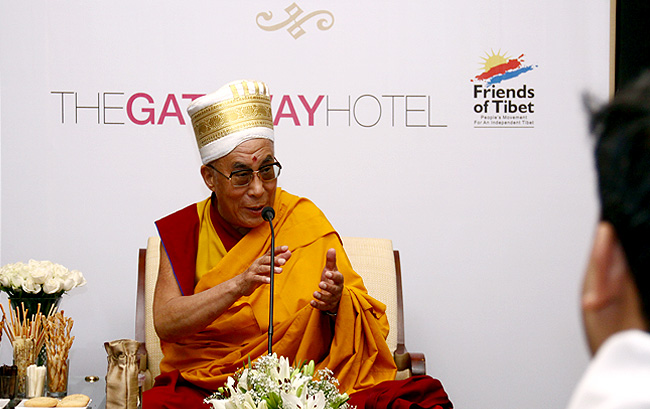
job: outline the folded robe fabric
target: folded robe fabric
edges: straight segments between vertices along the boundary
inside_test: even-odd
[[[402,380],[389,381],[383,382],[371,388],[352,394],[348,403],[358,409],[452,409],[453,405],[439,380],[423,375],[425,376],[416,376]]]
[[[293,254],[280,274],[275,275],[275,287],[273,351],[290,359],[291,363],[314,359],[317,369],[328,367],[340,383],[341,390],[352,393],[394,378],[396,370],[392,356],[385,342],[388,326],[384,305],[368,295],[361,278],[352,268],[336,232],[321,211],[310,200],[292,195],[278,188],[274,205],[276,215],[274,222],[277,246],[286,245]],[[264,285],[257,288],[250,296],[242,297],[209,326],[174,343],[161,341],[164,357],[161,363],[161,373],[179,371],[182,378],[201,388],[214,391],[249,360],[266,353],[268,344],[269,286]],[[270,227],[265,223],[250,231],[226,253],[211,221],[209,199],[156,222],[182,293],[186,295],[207,290],[240,274],[270,248]],[[328,317],[308,304],[317,288],[325,262],[325,254],[330,247],[336,249],[338,270],[344,275],[345,285],[334,327]],[[215,266],[204,272],[199,271],[211,262]],[[197,255],[197,249],[210,256]],[[201,278],[193,285],[198,272]]]

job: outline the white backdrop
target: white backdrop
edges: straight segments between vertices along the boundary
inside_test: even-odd
[[[587,361],[577,297],[597,212],[589,141],[580,96],[586,90],[605,99],[608,85],[609,0],[482,1],[266,1],[114,2],[45,0],[18,2],[0,0],[1,264],[45,258],[84,272],[89,284],[65,297],[62,308],[75,319],[72,375],[106,374],[104,340],[133,337],[137,251],[155,231],[153,221],[207,195],[198,171],[200,162],[185,110],[192,94],[209,93],[231,79],[254,78],[269,83],[277,116],[276,153],[284,167],[280,186],[316,201],[342,235],[390,237],[403,257],[407,348],[426,353],[428,374],[441,379],[457,408],[543,408],[564,406]],[[508,98],[511,104],[532,104],[522,119],[482,118],[474,106],[488,102],[488,114],[495,115],[497,95],[474,95],[475,85],[487,89],[487,83],[473,80],[497,57],[520,58],[530,71],[492,86],[492,90],[533,90],[533,96]],[[299,27],[262,30],[287,19],[298,7],[304,11],[293,22],[306,18]],[[2,362],[10,362],[9,344],[3,339]],[[268,22],[259,14],[273,12]]]

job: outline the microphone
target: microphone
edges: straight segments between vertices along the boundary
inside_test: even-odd
[[[273,320],[274,292],[274,274],[275,242],[274,230],[272,221],[275,215],[274,208],[267,206],[262,209],[262,217],[264,220],[269,222],[271,233],[271,250],[270,255],[271,255],[270,278],[270,289],[269,312],[268,339],[268,354],[272,355]]]
[[[267,206],[262,209],[262,217],[265,221],[269,221],[270,222],[274,219],[275,215],[275,212],[273,208],[269,206]],[[272,228],[272,223],[271,225],[271,230]]]

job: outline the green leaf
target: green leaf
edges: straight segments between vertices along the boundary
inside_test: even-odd
[[[335,399],[331,404],[332,409],[337,409],[349,400],[349,396],[345,393],[341,395],[335,398]]]
[[[275,392],[271,391],[272,392],[269,392],[267,396],[263,397],[263,398],[266,402],[269,408],[270,409],[276,409],[280,406],[281,400],[280,396]]]
[[[307,366],[303,368],[303,374],[307,376],[313,376],[315,367],[315,364],[313,360],[311,360]]]

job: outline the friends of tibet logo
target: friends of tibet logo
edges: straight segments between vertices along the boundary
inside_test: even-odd
[[[474,100],[473,111],[476,115],[473,120],[474,128],[534,128],[535,100],[535,89],[526,80],[529,73],[538,67],[526,63],[524,53],[513,59],[508,54],[491,50],[490,53],[485,52],[485,57],[481,57],[480,72],[471,79],[473,85],[472,92]]]
[[[264,31],[276,31],[281,29],[287,27],[286,31],[296,40],[308,32],[303,28],[303,24],[315,17],[321,17],[316,20],[316,26],[319,30],[324,31],[328,30],[334,25],[334,16],[329,10],[317,10],[305,14],[300,6],[294,2],[284,9],[287,15],[286,19],[278,21],[277,18],[273,23],[273,13],[270,11],[258,13],[256,17],[257,26]]]

